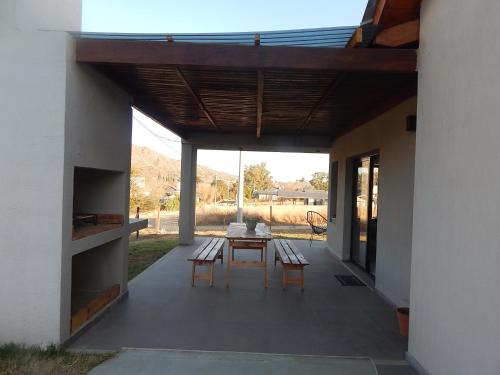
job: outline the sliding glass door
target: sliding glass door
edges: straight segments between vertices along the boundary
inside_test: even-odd
[[[373,155],[355,159],[353,163],[353,198],[352,205],[353,209],[352,218],[351,243],[351,260],[371,274],[375,277],[376,263],[376,244],[377,230],[378,208],[378,197],[379,155]]]

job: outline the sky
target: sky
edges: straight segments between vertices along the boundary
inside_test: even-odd
[[[199,33],[222,32],[263,31],[359,25],[367,0],[265,0],[239,1],[215,0],[211,1],[193,0],[105,0],[83,0],[82,31],[98,32],[151,33]],[[247,165],[265,162],[275,181],[293,181],[303,177],[309,179],[312,173],[318,171],[328,172],[328,154],[308,154],[243,152],[243,163]],[[174,159],[180,159],[180,138],[138,111],[134,110],[132,142],[137,145],[145,146]],[[238,171],[238,151],[225,151],[198,150],[198,163],[222,171],[236,175]]]

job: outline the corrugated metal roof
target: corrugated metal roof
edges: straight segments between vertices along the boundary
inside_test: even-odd
[[[273,31],[228,33],[172,34],[167,33],[157,34],[103,33],[77,33],[78,37],[97,39],[135,40],[154,41],[166,41],[168,36],[175,42],[205,43],[222,44],[255,45],[255,34],[260,35],[260,45],[267,46],[291,46],[314,47],[333,47],[342,48],[346,46],[357,26],[347,26],[345,27],[338,27],[307,29]]]

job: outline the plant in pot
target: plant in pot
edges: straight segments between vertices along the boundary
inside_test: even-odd
[[[258,219],[254,217],[247,217],[245,220],[246,228],[247,226],[247,231],[255,231],[256,226],[258,222]]]
[[[409,308],[407,307],[399,307],[396,312],[397,312],[398,321],[400,334],[405,337],[408,337],[409,329]]]

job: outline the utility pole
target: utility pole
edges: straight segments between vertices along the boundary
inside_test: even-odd
[[[242,152],[240,149],[239,160],[239,172],[238,187],[237,208],[237,222],[242,223],[243,221],[243,205],[244,183],[244,170],[242,162]]]
[[[215,187],[214,202],[214,206],[216,206],[217,198],[217,174],[215,174],[214,187]]]

